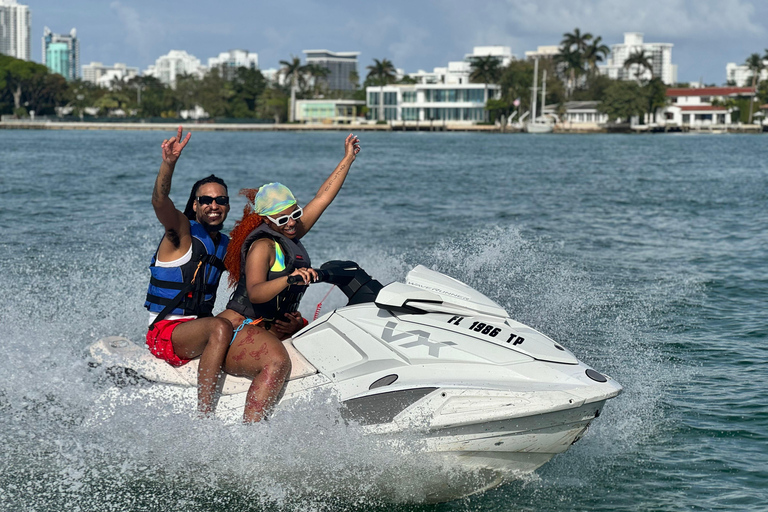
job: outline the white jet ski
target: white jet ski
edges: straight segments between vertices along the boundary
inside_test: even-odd
[[[383,286],[352,262],[326,262],[319,271],[321,280],[338,285],[349,299],[348,304],[317,319],[284,343],[292,360],[292,371],[275,411],[316,391],[331,391],[339,397],[342,416],[361,425],[373,434],[416,433],[424,439],[425,450],[449,465],[485,475],[470,488],[436,488],[427,501],[445,501],[487,489],[521,474],[531,472],[578,441],[609,400],[623,390],[617,382],[582,363],[567,349],[538,331],[511,319],[502,307],[474,289],[454,279],[420,265],[408,273],[405,284],[396,282]],[[161,396],[178,396],[190,412],[195,411],[197,360],[177,369],[150,354],[147,348],[122,337],[106,337],[89,347],[93,361],[125,376],[151,381]],[[222,381],[216,415],[226,421],[240,421],[250,380],[227,375]]]

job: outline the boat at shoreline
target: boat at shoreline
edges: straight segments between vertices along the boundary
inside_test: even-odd
[[[554,129],[554,123],[548,118],[544,116],[546,88],[546,69],[543,73],[541,101],[541,116],[537,117],[537,98],[538,58],[534,62],[534,71],[532,92],[531,105],[531,114],[530,121],[526,122],[524,130],[528,133],[535,134],[552,133]]]
[[[565,347],[530,327],[513,320],[500,305],[460,281],[418,265],[408,273],[405,282],[383,286],[353,262],[328,262],[318,271],[324,281],[337,285],[349,300],[348,304],[320,317],[283,343],[294,365],[274,414],[293,403],[311,403],[312,393],[331,391],[338,399],[342,418],[363,426],[367,433],[383,436],[414,435],[423,441],[424,455],[472,476],[462,485],[436,481],[423,500],[427,502],[441,502],[466,497],[535,470],[582,437],[592,421],[600,415],[607,400],[617,396],[623,389],[618,383],[581,362]],[[120,383],[140,382],[149,384],[137,388],[147,401],[172,399],[191,414],[195,409],[197,360],[176,369],[126,338],[113,336],[100,339],[89,348],[92,362],[122,379]],[[239,423],[251,380],[225,375],[215,416],[225,422]],[[103,397],[108,409],[117,407],[109,390]]]

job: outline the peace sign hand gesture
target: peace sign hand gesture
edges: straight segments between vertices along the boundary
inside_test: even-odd
[[[191,132],[187,133],[186,137],[182,140],[182,126],[179,126],[177,136],[170,139],[164,140],[161,146],[162,150],[162,160],[170,166],[174,166],[184,148],[190,139],[191,137]]]

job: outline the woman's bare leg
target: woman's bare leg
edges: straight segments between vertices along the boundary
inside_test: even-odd
[[[230,322],[220,318],[202,318],[179,324],[173,331],[171,337],[175,353],[182,358],[187,360],[201,355],[198,370],[198,411],[207,417],[212,414],[216,387],[232,336],[233,330]]]
[[[274,405],[291,370],[291,365],[289,357],[282,343],[272,334],[257,325],[253,326],[247,325],[237,336],[226,357],[224,369],[227,373],[252,378],[252,383],[247,393],[243,418],[244,422],[258,422],[268,413]]]

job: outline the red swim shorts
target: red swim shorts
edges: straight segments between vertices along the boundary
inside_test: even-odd
[[[183,359],[176,355],[174,351],[171,338],[173,330],[180,324],[188,321],[195,320],[192,318],[185,319],[165,320],[158,321],[149,330],[146,336],[146,343],[151,353],[157,357],[164,360],[173,366],[178,367],[188,363],[191,359]]]

